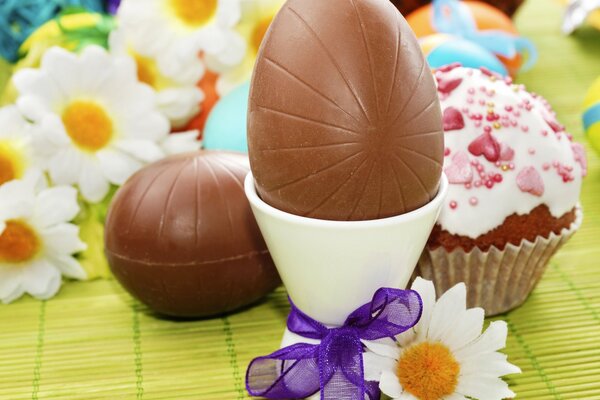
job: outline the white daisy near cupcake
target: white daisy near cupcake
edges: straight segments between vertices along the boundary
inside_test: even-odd
[[[55,184],[77,185],[85,199],[91,202],[99,202],[107,195],[111,184],[121,185],[135,172],[145,164],[162,158],[174,150],[194,150],[199,147],[195,132],[169,136],[169,123],[166,117],[158,111],[153,89],[137,81],[136,65],[130,57],[113,57],[100,47],[90,45],[79,56],[57,47],[48,50],[42,60],[40,69],[23,69],[12,78],[19,92],[17,103],[21,112],[34,123],[34,151]]]
[[[38,299],[47,299],[54,296],[60,288],[63,276],[75,279],[84,279],[86,274],[73,255],[85,249],[85,245],[79,238],[79,228],[69,222],[78,214],[77,192],[73,187],[65,186],[48,188],[42,183],[41,190],[36,190],[40,185],[41,174],[34,179],[14,180],[0,186],[0,302],[9,303],[19,298],[26,293]]]
[[[222,97],[235,88],[249,79],[252,73],[253,67],[262,41],[272,21],[277,13],[285,2],[284,0],[242,0],[241,4],[242,16],[240,21],[236,27],[236,31],[245,39],[247,51],[244,58],[238,65],[233,68],[219,68],[224,71],[219,77],[217,84],[217,90]]]
[[[182,73],[169,75],[167,71],[163,70],[155,58],[143,55],[134,48],[124,29],[117,29],[110,34],[109,45],[111,53],[120,56],[130,56],[135,60],[137,71],[138,80],[152,87],[155,91],[159,109],[170,121],[172,126],[178,128],[185,124],[200,111],[199,104],[204,100],[204,94],[197,85],[204,73],[204,66],[200,63],[185,63],[181,64]]]
[[[134,48],[142,55],[156,59],[162,71],[169,76],[182,76],[192,63],[195,69],[201,68],[200,54],[215,64],[229,67],[237,65],[243,58],[246,50],[244,40],[233,30],[240,18],[240,0],[123,0],[117,15],[120,27],[125,30]],[[187,80],[189,76],[182,77]]]
[[[422,318],[414,328],[400,335],[395,340],[364,341],[368,351],[364,354],[365,378],[369,381],[378,381],[382,393],[396,400],[463,400],[470,399],[500,400],[516,396],[500,377],[510,374],[520,373],[520,369],[507,361],[507,356],[497,351],[505,347],[507,335],[507,327],[505,322],[501,321],[492,322],[483,334],[484,312],[481,308],[466,309],[466,289],[464,284],[456,285],[437,300],[435,290],[432,282],[418,278],[411,287],[421,295],[423,302],[423,311]]]
[[[0,109],[0,185],[12,180],[23,178],[34,162],[33,157],[31,143],[31,131],[28,123],[15,106],[8,106]]]

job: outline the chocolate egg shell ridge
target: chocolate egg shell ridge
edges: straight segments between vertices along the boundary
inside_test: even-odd
[[[249,155],[258,193],[265,202],[283,211],[314,218],[337,220],[365,220],[383,218],[409,212],[427,203],[436,195],[439,185],[444,148],[440,108],[434,81],[415,38],[405,20],[387,0],[343,0],[332,2],[313,0],[289,0],[276,17],[262,45],[253,77],[250,99],[248,125]]]
[[[106,226],[106,254],[114,274],[133,295],[159,313],[177,316],[193,317],[213,315],[233,310],[257,300],[279,284],[279,279],[265,244],[252,214],[243,189],[243,180],[248,171],[247,158],[240,154],[216,152],[202,152],[171,157],[147,167],[133,176],[117,193],[108,216]]]

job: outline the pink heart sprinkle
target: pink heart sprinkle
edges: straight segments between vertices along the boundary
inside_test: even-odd
[[[572,143],[571,146],[574,156],[576,162],[579,163],[582,169],[582,176],[587,176],[587,158],[584,146],[579,143]]]
[[[465,124],[463,116],[461,112],[457,109],[453,107],[449,107],[444,110],[443,117],[443,123],[444,131],[460,130],[460,129],[464,128]]]
[[[469,159],[469,155],[463,151],[458,151],[452,158],[452,162],[444,171],[448,179],[449,183],[454,184],[464,184],[472,182],[473,178],[473,174],[471,164]]]
[[[541,176],[535,167],[526,167],[521,170],[517,177],[517,184],[519,188],[522,192],[529,193],[535,196],[539,197],[543,195],[544,191],[544,184]]]
[[[491,162],[495,162],[500,159],[501,147],[499,143],[489,132],[485,132],[485,133],[481,135],[472,142],[469,145],[468,149],[470,153],[476,156],[484,155],[487,160]]]
[[[448,80],[442,78],[438,78],[438,91],[441,93],[449,94],[453,91],[462,83],[463,79],[459,78]]]
[[[501,144],[500,156],[500,160],[505,161],[512,161],[514,158],[515,153],[513,149],[509,146],[504,143]]]

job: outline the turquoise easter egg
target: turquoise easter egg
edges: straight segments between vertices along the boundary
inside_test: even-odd
[[[484,67],[505,76],[509,75],[506,67],[499,61],[497,57],[487,50],[477,44],[455,36],[444,34],[433,34],[420,39],[420,43],[429,65],[433,68],[438,68],[442,66],[454,63],[460,63],[463,67],[477,68]]]
[[[585,133],[592,147],[600,154],[600,77],[591,87],[584,101],[584,107],[583,122]]]
[[[248,152],[246,123],[250,83],[245,83],[234,90],[230,93],[219,100],[208,117],[203,135],[203,148],[211,150],[226,150],[246,153]]]

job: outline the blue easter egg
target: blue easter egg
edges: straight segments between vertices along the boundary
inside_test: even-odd
[[[247,128],[246,124],[250,83],[248,82],[240,86],[218,101],[208,117],[203,135],[203,148],[211,150],[226,150],[248,153],[247,134]]]
[[[442,40],[432,38],[435,44],[434,46],[427,46],[428,37],[422,39],[421,42],[423,48],[429,47],[426,57],[429,64],[432,68],[436,68],[453,63],[459,63],[465,67],[476,68],[485,67],[504,76],[508,75],[507,69],[498,59],[495,55],[479,45],[464,39],[453,36],[445,35]]]

